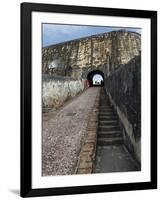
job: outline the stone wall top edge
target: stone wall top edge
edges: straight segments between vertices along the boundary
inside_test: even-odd
[[[130,33],[132,36],[133,34],[139,37],[142,35],[136,32],[129,31],[123,30],[116,30],[118,31],[114,31],[102,33],[93,35],[80,38],[67,41],[51,45],[41,48],[44,49],[42,50],[54,48],[60,46],[66,45],[77,42],[85,40],[96,39],[100,37],[109,36],[112,34],[121,33]]]

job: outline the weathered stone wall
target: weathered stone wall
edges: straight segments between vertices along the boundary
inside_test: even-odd
[[[63,105],[65,101],[72,98],[83,91],[85,89],[84,84],[84,80],[75,80],[67,78],[58,77],[54,77],[50,76],[46,77],[43,76],[42,94],[42,98],[43,108],[54,108],[56,109]]]
[[[118,114],[123,131],[124,140],[126,145],[128,149],[133,153],[139,162],[141,159],[141,150],[140,146],[141,138],[141,56],[139,55],[133,59],[127,64],[121,66],[114,72],[109,76],[107,78],[105,82],[107,93],[109,94],[111,101],[115,108]]]
[[[80,78],[86,78],[88,72],[94,69],[100,69],[104,70],[105,67],[109,66],[108,71],[112,72],[121,64],[127,63],[133,58],[139,54],[141,42],[140,41],[140,34],[132,32],[128,32],[124,30],[119,31],[115,31],[84,38],[63,43],[46,47],[42,49],[42,65],[43,73],[60,75],[63,76],[68,76],[79,79]]]

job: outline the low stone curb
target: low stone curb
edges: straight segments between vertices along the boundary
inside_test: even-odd
[[[92,173],[94,165],[95,156],[96,152],[97,136],[98,118],[99,109],[100,91],[96,98],[95,103],[91,112],[90,117],[88,123],[86,135],[80,152],[78,161],[76,169],[76,174],[87,174]]]

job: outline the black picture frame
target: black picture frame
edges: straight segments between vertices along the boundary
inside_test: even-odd
[[[20,193],[22,197],[31,197],[38,196],[57,195],[74,194],[107,192],[120,191],[138,190],[149,189],[157,189],[157,12],[155,11],[138,10],[120,9],[106,8],[92,7],[57,5],[46,4],[28,3],[22,3],[21,6],[21,142],[21,191]],[[78,186],[70,187],[48,188],[42,188],[32,189],[32,170],[31,166],[32,162],[32,130],[31,132],[32,124],[32,85],[31,72],[32,74],[31,65],[32,56],[31,49],[32,44],[31,27],[31,19],[33,11],[41,12],[45,12],[68,13],[107,16],[135,17],[136,18],[146,18],[150,19],[151,23],[151,178],[150,182],[128,183],[117,184],[99,185],[96,184],[91,186]]]

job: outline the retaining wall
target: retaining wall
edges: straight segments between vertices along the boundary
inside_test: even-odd
[[[47,77],[49,78],[43,78],[42,89],[42,100],[43,108],[54,108],[56,109],[63,105],[65,101],[66,101],[72,98],[83,91],[85,88],[84,84],[84,80],[76,80],[59,78],[51,77]]]
[[[106,90],[110,98],[111,102],[116,110],[120,120],[120,125],[122,129],[123,133],[124,142],[128,149],[135,157],[140,163],[141,159],[141,56],[139,55],[133,59],[127,64],[121,66],[105,80],[105,84]]]

